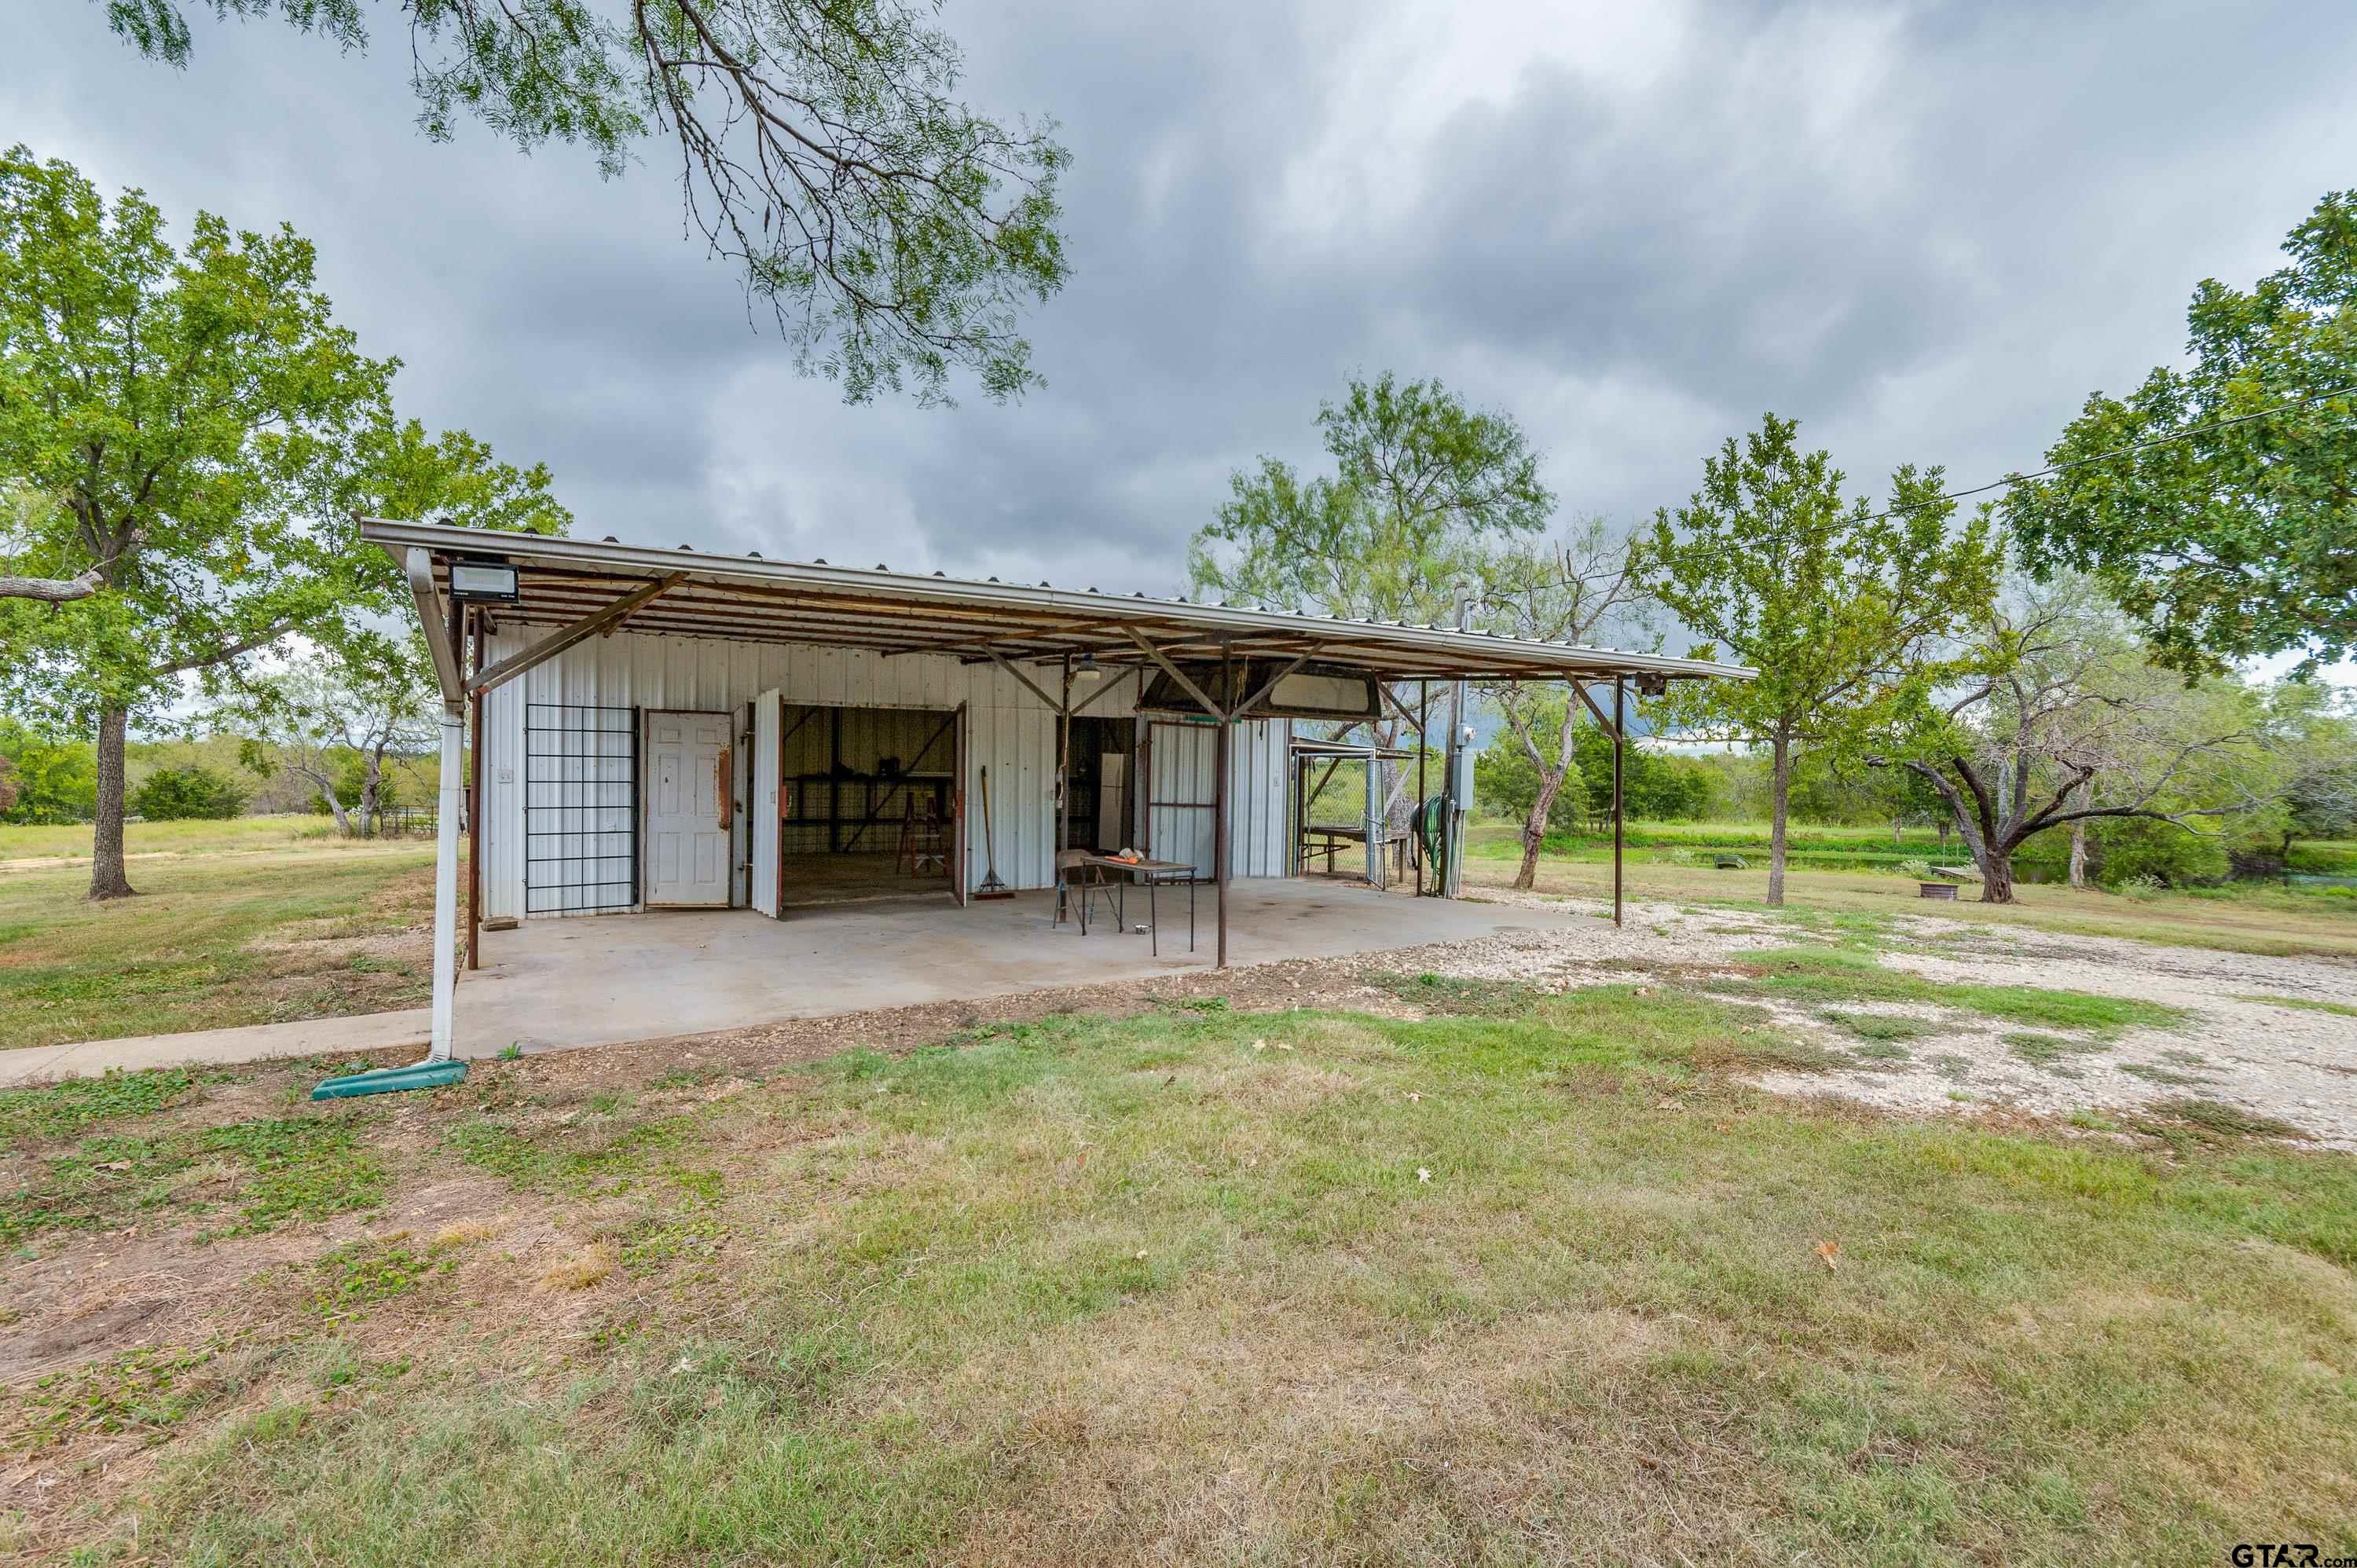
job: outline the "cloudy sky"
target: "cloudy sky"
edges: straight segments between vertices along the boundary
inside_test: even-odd
[[[186,72],[140,59],[111,35],[94,0],[13,8],[0,65],[1,136],[76,162],[103,186],[141,185],[180,221],[200,206],[245,227],[287,221],[317,243],[325,285],[370,352],[400,356],[403,412],[551,465],[585,534],[1125,588],[1176,588],[1187,540],[1258,453],[1316,462],[1315,408],[1358,370],[1436,377],[1530,429],[1566,510],[1631,521],[1685,497],[1715,444],[1776,410],[1871,488],[1900,460],[1944,464],[1959,486],[2029,466],[2092,389],[2122,389],[2179,348],[2185,298],[2201,276],[2247,283],[2324,190],[2357,185],[2357,7],[2343,3],[1782,5],[1219,0],[1145,8],[1085,0],[951,0],[942,17],[968,49],[967,96],[995,114],[1053,114],[1076,160],[1063,189],[1074,281],[1028,322],[1047,389],[1015,405],[845,407],[749,320],[735,272],[687,242],[661,147],[618,183],[563,146],[524,156],[479,125],[437,146],[414,131],[405,37],[387,0],[371,56],[348,56],[278,25],[199,22]]]

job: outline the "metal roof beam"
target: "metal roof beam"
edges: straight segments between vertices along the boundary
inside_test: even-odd
[[[632,625],[700,626],[719,636],[741,629],[776,632],[790,639],[823,640],[832,639],[877,648],[919,647],[948,652],[966,645],[962,638],[956,641],[945,640],[943,635],[919,630],[869,629],[841,622],[802,622],[763,617],[714,616],[694,606],[674,606],[667,600],[631,618]],[[601,607],[569,600],[543,600],[524,606],[521,614],[511,610],[510,620],[563,625]]]
[[[659,596],[679,581],[677,574],[643,584],[640,588],[480,671],[465,688],[478,696],[490,691],[591,637],[609,631],[640,607]]]
[[[1142,650],[1166,671],[1213,717],[1225,721],[1230,715],[1212,702],[1189,676],[1140,632],[1132,627],[1128,633]]]
[[[1121,686],[1131,675],[1141,675],[1146,666],[1133,664],[1119,667],[1118,672],[1097,691],[1080,703],[1071,705],[1066,717],[1077,716]]]
[[[1618,740],[1622,738],[1620,729],[1587,691],[1585,682],[1575,680],[1568,682],[1607,735]],[[1620,682],[1617,676],[1614,682],[1616,688]]]
[[[1044,691],[995,650],[986,648],[985,650],[991,660],[1039,699],[1049,709],[1061,716],[1066,716],[1064,704],[1048,697]]]
[[[429,553],[422,549],[410,549],[404,564],[447,710],[456,710],[464,704],[467,688],[448,631],[448,618],[444,613]]]

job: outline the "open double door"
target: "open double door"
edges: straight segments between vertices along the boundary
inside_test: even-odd
[[[750,781],[749,901],[755,911],[780,919],[794,898],[790,868],[798,859],[790,840],[797,836],[796,802],[808,799],[813,780],[806,771],[799,777],[790,762],[790,744],[799,732],[788,720],[789,705],[779,690],[762,692],[754,701]],[[947,717],[952,740],[947,800],[949,891],[961,906],[966,902],[965,806],[966,706],[962,703]],[[834,772],[860,783],[858,767],[846,768],[839,754],[832,754],[829,762]],[[878,834],[898,833],[899,822],[884,818],[860,825]],[[795,704],[805,726],[812,711]]]

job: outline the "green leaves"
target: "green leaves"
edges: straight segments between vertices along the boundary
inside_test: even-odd
[[[1769,903],[1781,905],[1791,748],[1796,741],[1846,746],[1866,734],[1872,715],[1932,688],[1962,668],[1941,646],[1949,634],[1987,612],[2003,561],[1986,510],[1951,532],[1954,503],[1942,493],[1942,470],[1902,467],[1892,476],[1889,504],[1880,512],[1841,495],[1844,479],[1824,450],[1803,454],[1797,446],[1797,423],[1769,413],[1760,430],[1705,462],[1705,484],[1684,507],[1659,511],[1641,569],[1647,587],[1718,656],[1754,666],[1756,680],[1687,683],[1657,709],[1672,722],[1769,746],[1772,756],[1772,816]]]
[[[133,709],[178,700],[183,674],[215,691],[292,632],[328,644],[362,631],[366,614],[398,609],[404,592],[389,560],[357,540],[354,513],[436,518],[471,526],[555,533],[570,524],[544,467],[506,465],[465,431],[430,437],[417,421],[395,422],[389,399],[397,361],[365,358],[316,286],[313,248],[291,231],[233,233],[220,218],[199,213],[185,250],[172,248],[157,210],[135,190],[109,206],[70,165],[37,161],[21,146],[0,159],[0,471],[14,483],[0,568],[55,579],[97,570],[103,591],[59,606],[0,599],[0,690],[27,712],[43,708],[79,723],[99,705]]]
[[[2234,657],[2305,650],[2311,668],[2357,649],[2357,191],[2329,193],[2283,245],[2292,263],[2244,293],[2211,280],[2197,287],[2187,315],[2191,369],[2158,368],[2125,400],[2096,393],[2045,456],[2066,472],[2013,487],[2003,506],[2027,565],[2039,572],[2084,570],[2142,627],[2161,663],[2189,674],[2219,669]]]
[[[989,397],[1004,401],[1040,382],[1017,326],[1021,309],[1055,293],[1068,277],[1055,186],[1071,156],[1052,139],[1053,124],[1002,125],[957,102],[963,56],[923,0],[644,0],[618,23],[586,0],[404,0],[421,128],[447,140],[462,119],[479,119],[527,150],[553,141],[587,145],[608,177],[625,173],[642,137],[662,134],[676,145],[658,160],[680,170],[687,217],[711,248],[741,264],[749,294],[770,306],[802,369],[839,381],[849,403],[907,390],[920,403],[946,402],[952,372],[971,373]],[[221,17],[272,15],[354,49],[369,42],[357,0],[196,0]],[[106,0],[110,26],[142,53],[184,65],[192,41],[179,0]]]
[[[461,431],[430,440],[417,423],[395,423],[389,394],[397,362],[365,358],[315,285],[313,248],[291,231],[233,233],[221,219],[199,212],[185,249],[167,242],[159,212],[135,190],[109,206],[75,169],[16,147],[0,158],[0,474],[7,477],[0,548],[0,696],[11,712],[72,727],[100,721],[93,886],[111,897],[129,890],[120,870],[121,743],[129,716],[159,712],[197,689],[209,697],[243,687],[255,665],[297,634],[333,650],[369,638],[369,617],[399,610],[404,588],[390,557],[357,539],[355,513],[389,510],[482,526],[557,532],[569,522],[543,467],[517,470]]]
[[[110,208],[75,169],[17,148],[0,158],[0,472],[46,500],[14,542],[25,571],[64,576],[96,570],[104,591],[59,607],[0,601],[0,686],[13,698],[85,718],[94,706],[135,709],[175,697],[183,671],[213,681],[295,628],[332,622],[355,605],[359,558],[321,518],[320,499],[345,489],[357,432],[382,417],[394,363],[364,358],[315,286],[312,247],[290,231],[233,233],[220,219],[200,213],[184,251],[168,243],[159,212],[135,190]]]
[[[1336,472],[1306,482],[1285,462],[1264,456],[1257,471],[1232,475],[1232,498],[1192,542],[1189,566],[1195,587],[1247,601],[1264,601],[1353,618],[1431,623],[1453,620],[1455,584],[1474,577],[1491,546],[1541,529],[1555,499],[1536,476],[1538,456],[1511,415],[1473,411],[1437,381],[1401,383],[1388,371],[1373,382],[1353,378],[1341,403],[1322,404],[1317,419]]]
[[[1715,653],[1758,668],[1754,682],[1693,682],[1681,719],[1752,740],[1824,740],[1854,728],[1856,719],[1907,685],[1939,679],[1933,654],[1941,639],[1986,611],[2003,559],[1986,515],[1951,532],[1954,503],[1942,495],[1942,470],[1903,467],[1894,474],[1886,510],[1841,497],[1843,478],[1824,451],[1800,452],[1795,422],[1770,414],[1757,434],[1726,442],[1719,456],[1706,461],[1705,484],[1684,507],[1659,511],[1641,567],[1646,585]]]
[[[177,0],[103,0],[110,27],[139,49],[175,65],[185,65],[193,42],[186,18]],[[199,0],[221,18],[259,16],[281,9],[288,21],[302,30],[320,32],[350,48],[364,46],[367,35],[360,18],[357,0]]]

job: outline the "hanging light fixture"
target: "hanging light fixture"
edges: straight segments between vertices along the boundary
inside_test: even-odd
[[[1073,662],[1071,668],[1071,677],[1074,682],[1093,682],[1103,678],[1103,671],[1097,661],[1092,652],[1082,652]]]

